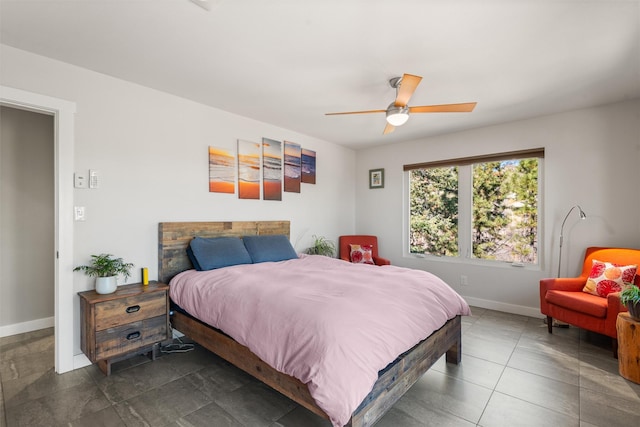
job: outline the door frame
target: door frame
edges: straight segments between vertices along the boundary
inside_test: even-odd
[[[54,116],[54,212],[55,244],[53,256],[55,267],[55,311],[55,371],[60,374],[78,368],[78,363],[83,364],[82,360],[74,361],[74,310],[75,296],[73,278],[73,239],[74,235],[73,208],[74,135],[76,104],[73,102],[0,85],[0,105]]]

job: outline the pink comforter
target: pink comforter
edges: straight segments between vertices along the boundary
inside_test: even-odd
[[[467,315],[471,313],[465,301],[443,281],[428,272],[391,266],[382,267],[351,263],[327,257],[302,255],[300,259],[235,266],[203,272],[191,270],[179,274],[170,282],[170,297],[179,305],[195,317],[223,331],[277,370],[295,377],[307,385],[316,402],[329,416],[334,426],[344,426],[352,413],[371,390],[381,369],[457,315]]]

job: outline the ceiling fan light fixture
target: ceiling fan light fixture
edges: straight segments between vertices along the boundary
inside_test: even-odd
[[[386,118],[387,122],[393,126],[400,126],[406,123],[409,117],[409,108],[406,106],[402,107],[396,106],[392,103],[386,111]]]

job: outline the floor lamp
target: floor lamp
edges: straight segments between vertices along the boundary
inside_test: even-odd
[[[563,230],[567,219],[573,210],[577,208],[579,211],[579,215],[581,220],[586,219],[586,215],[582,209],[579,205],[575,205],[569,210],[564,219],[562,223],[561,228],[559,243],[559,251],[558,270],[557,277],[560,277],[561,261],[562,256],[563,234]]]

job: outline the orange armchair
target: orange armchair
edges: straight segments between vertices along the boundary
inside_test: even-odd
[[[347,235],[339,237],[339,258],[346,261],[350,262],[350,244],[367,245],[372,245],[372,252],[373,260],[376,265],[390,265],[390,260],[378,256],[378,244],[376,236],[364,235]]]
[[[548,332],[552,334],[552,324],[554,319],[591,331],[611,337],[613,347],[614,357],[617,357],[617,339],[616,322],[618,313],[627,310],[620,302],[619,293],[612,293],[605,298],[587,293],[582,291],[590,274],[593,260],[596,260],[624,265],[636,264],[640,267],[640,250],[636,249],[587,247],[581,275],[575,278],[553,278],[540,280],[540,301],[541,311],[547,318]],[[640,275],[635,275],[635,285],[640,285]]]

